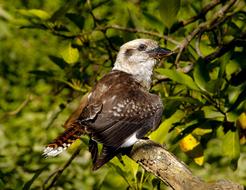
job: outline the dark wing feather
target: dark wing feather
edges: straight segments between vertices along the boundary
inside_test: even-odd
[[[86,130],[94,140],[101,143],[106,146],[118,148],[133,134],[136,132],[137,138],[142,138],[147,132],[157,128],[161,119],[162,111],[162,104],[160,99],[157,95],[151,94],[145,89],[129,74],[119,71],[113,71],[101,79],[97,84],[92,91],[88,101],[88,104],[81,114],[79,120],[83,125],[87,126]]]
[[[137,119],[135,118],[126,118],[119,121],[117,121],[114,125],[110,125],[104,128],[106,128],[106,129],[102,131],[96,131],[92,134],[92,138],[101,143],[107,146],[119,147],[124,143],[126,139],[141,128],[141,130],[142,132],[145,128],[146,134],[149,127],[150,126],[146,125],[145,120],[137,121]]]
[[[162,111],[162,106],[158,96],[150,94],[141,90],[135,89],[134,90],[138,95],[134,97],[130,91],[126,91],[120,90],[116,93],[108,94],[107,99],[102,99],[103,103],[102,109],[100,113],[98,113],[97,118],[92,122],[88,122],[91,130],[91,135],[93,139],[107,146],[120,147],[126,140],[129,137],[136,132],[137,138],[141,138],[149,131],[153,130],[157,128],[161,119]]]
[[[145,89],[134,79],[132,75],[119,71],[112,71],[104,77],[96,84],[88,98],[87,106],[83,109],[78,121],[81,125],[86,126],[85,131],[89,134],[91,139],[89,145],[89,149],[92,155],[93,163],[93,169],[95,170],[99,168],[115,156],[121,150],[122,146],[127,140],[130,137],[135,134],[137,138],[141,138],[148,132],[157,128],[161,120],[163,107],[160,98],[156,95],[151,94]],[[97,142],[103,143],[103,147],[99,156],[98,151]]]

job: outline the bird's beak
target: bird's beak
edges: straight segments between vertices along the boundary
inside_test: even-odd
[[[165,57],[167,57],[173,54],[173,53],[172,51],[165,48],[158,47],[158,48],[153,49],[148,51],[147,54],[148,52],[149,56],[154,58],[158,60],[160,60]]]

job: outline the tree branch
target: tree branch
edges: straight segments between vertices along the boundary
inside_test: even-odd
[[[211,10],[221,3],[221,0],[213,0],[212,2],[208,4],[196,15],[186,20],[181,21],[176,24],[176,26],[171,29],[171,31],[172,33],[176,31],[180,28],[188,25],[194,22],[199,19],[204,18],[204,17],[207,13],[207,12]]]
[[[138,163],[146,170],[153,174],[173,189],[176,190],[243,190],[243,186],[232,182],[227,180],[221,180],[213,182],[208,182],[210,183],[205,182],[196,176],[195,177],[185,164],[181,162],[172,154],[160,145],[152,141],[148,140],[140,140],[135,143],[132,150],[128,156]]]
[[[204,60],[207,62],[210,62],[215,59],[222,56],[223,55],[237,46],[245,46],[246,44],[246,32],[245,32],[239,37],[241,38],[235,38],[233,39],[229,42],[225,44],[219,48],[214,52],[210,54],[205,57],[204,56]]]
[[[205,22],[200,23],[183,41],[173,50],[176,52],[178,52],[175,62],[175,64],[179,70],[179,66],[178,63],[180,58],[183,51],[190,43],[195,37],[197,35],[200,33],[202,33],[205,31],[210,30],[222,23],[227,18],[225,14],[226,14],[229,9],[238,1],[236,0],[229,0],[215,15],[209,20]]]
[[[164,39],[176,45],[179,45],[179,42],[175,40],[168,36],[154,32],[142,30],[134,28],[126,28],[121,26],[115,25],[109,25],[111,26],[99,27],[95,29],[97,30],[104,31],[110,29],[120,30],[123,31],[131,33],[137,33],[144,34],[156,37],[162,39]]]

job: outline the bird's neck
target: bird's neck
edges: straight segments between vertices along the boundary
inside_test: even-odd
[[[117,70],[125,72],[132,75],[136,80],[138,82],[145,88],[148,90],[150,89],[152,81],[153,67],[154,69],[155,62],[151,60],[149,62],[145,62],[141,64],[143,64],[142,67],[140,62],[140,64],[130,64],[118,63],[117,60],[112,70]]]

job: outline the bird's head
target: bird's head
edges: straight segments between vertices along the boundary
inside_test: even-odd
[[[163,58],[168,56],[173,53],[168,49],[160,48],[157,42],[153,40],[149,39],[138,39],[128,42],[121,46],[116,61],[114,65],[113,70],[118,70],[126,72],[133,75],[142,85],[148,89],[150,88],[151,82],[151,78],[153,71],[153,69],[157,62],[161,60]]]

